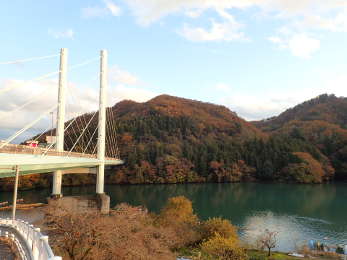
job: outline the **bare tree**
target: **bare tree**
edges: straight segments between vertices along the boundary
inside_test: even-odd
[[[268,250],[268,256],[272,255],[271,254],[271,249],[275,248],[277,244],[277,236],[278,232],[274,231],[271,231],[267,229],[264,232],[264,234],[260,235],[258,239],[258,242],[263,250],[266,249]]]
[[[63,259],[70,260],[93,260],[97,259],[108,260],[158,259],[165,260],[171,260],[176,259],[174,254],[170,249],[176,244],[179,239],[175,233],[168,228],[164,228],[154,225],[154,220],[147,210],[140,207],[134,207],[124,204],[120,204],[110,212],[110,215],[104,216],[93,210],[75,211],[53,202],[46,208],[45,222],[55,254],[63,256]]]
[[[109,225],[107,219],[102,219],[97,212],[86,212],[80,213],[70,212],[64,208],[60,207],[49,207],[46,213],[46,223],[50,230],[50,235],[52,235],[53,245],[56,250],[66,258],[74,260],[79,260],[90,259],[97,254],[104,251],[103,248],[109,243],[107,234],[112,231],[112,225]]]

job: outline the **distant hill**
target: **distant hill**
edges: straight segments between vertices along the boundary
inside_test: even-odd
[[[131,101],[123,101],[115,105],[113,109],[119,120],[128,120],[134,118],[142,117],[143,119],[153,117],[154,115],[175,118],[186,118],[193,122],[200,125],[198,130],[207,132],[213,127],[215,132],[216,131],[236,136],[249,137],[261,136],[264,134],[259,130],[254,125],[238,117],[236,113],[223,106],[187,99],[166,95],[160,95],[144,103],[138,103]]]
[[[298,138],[291,138],[284,134],[266,134],[258,124],[253,124],[244,120],[226,107],[208,103],[166,95],[162,95],[143,103],[139,103],[131,101],[122,101],[111,108],[117,124],[118,143],[122,158],[127,163],[107,178],[109,183],[169,183],[192,182],[227,182],[257,180],[261,180],[320,183],[334,178],[334,170],[331,166],[331,161],[314,143]],[[98,122],[95,118],[90,127],[89,133],[95,128]],[[72,133],[66,132],[69,136],[66,140],[73,139]],[[298,176],[297,171],[292,169],[302,169]],[[87,122],[91,115],[87,115]]]
[[[226,107],[167,95],[162,95],[143,103],[125,100],[108,109],[108,119],[116,121],[118,145],[124,164],[106,175],[108,183],[172,183],[197,182],[277,181],[307,183],[320,183],[333,180],[347,179],[347,129],[345,129],[347,120],[347,99],[333,96],[323,95],[288,110],[276,117],[258,122],[247,122]],[[92,114],[86,114],[75,120],[71,128],[65,132],[65,149],[69,150],[83,129],[83,124],[91,119]],[[95,182],[92,177],[82,176],[70,178],[66,176],[64,180],[65,185],[78,185]],[[50,185],[46,177],[36,180],[24,182],[26,187],[36,187]],[[98,124],[96,115],[85,133],[93,133]],[[106,149],[109,154],[115,148],[107,145]],[[50,134],[50,130],[39,139],[43,143],[46,135]],[[91,145],[96,145],[97,140],[95,135]],[[113,130],[108,127],[107,133]],[[86,137],[85,143],[91,138]],[[77,149],[83,149],[77,145]]]
[[[324,94],[305,102],[285,111],[278,116],[265,120],[253,122],[259,129],[273,136],[276,135],[286,136],[289,138],[297,138],[314,145],[331,161],[336,172],[336,179],[347,179],[347,98]]]
[[[265,131],[275,131],[281,128],[286,124],[291,121],[322,121],[333,124],[337,125],[344,129],[347,129],[347,98],[343,97],[337,97],[334,95],[330,95],[324,94],[289,109],[282,113],[278,116],[270,118],[265,120],[252,122],[261,129]]]

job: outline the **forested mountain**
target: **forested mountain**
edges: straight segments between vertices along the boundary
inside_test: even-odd
[[[341,97],[337,97],[334,95],[330,95],[324,94],[289,109],[282,113],[278,116],[263,120],[259,121],[253,123],[260,128],[265,131],[273,131],[281,128],[287,123],[294,120],[299,121],[316,121],[314,120],[324,121],[328,123],[337,125],[344,129],[347,129],[347,98]]]
[[[331,163],[336,172],[335,177],[338,179],[347,179],[347,98],[339,98],[333,95],[324,94],[298,105],[293,108],[289,109],[278,116],[265,120],[253,122],[260,129],[272,136],[278,136],[299,139],[306,143],[314,145]]]
[[[253,168],[246,165],[241,156],[241,144],[247,140],[262,139],[265,135],[253,125],[242,119],[225,107],[166,95],[161,95],[145,103],[137,103],[130,101],[124,101],[119,103],[112,108],[117,120],[118,139],[122,158],[126,160],[126,165],[114,176],[116,182],[145,183],[166,183],[189,182],[220,181],[238,181],[244,178],[252,178]]]
[[[108,181],[114,183],[169,183],[192,182],[228,182],[257,180],[311,183],[319,183],[334,179],[334,169],[331,164],[330,158],[315,143],[307,141],[300,135],[281,133],[264,133],[259,125],[247,122],[225,107],[166,95],[162,95],[144,103],[138,103],[131,101],[124,101],[117,104],[112,108],[117,123],[118,141],[121,154],[121,158],[127,163],[111,174]]]
[[[347,99],[333,96],[323,95],[288,110],[276,117],[258,122],[247,122],[225,107],[207,103],[165,95],[161,95],[145,103],[139,103],[131,101],[123,101],[108,109],[108,120],[115,120],[117,127],[118,146],[125,165],[117,168],[108,173],[106,177],[108,183],[173,183],[196,182],[277,181],[307,183],[320,183],[337,179],[347,179],[347,111]],[[64,176],[66,185],[77,185],[93,182],[93,177],[75,176],[70,179]],[[49,185],[47,177],[35,178],[34,182],[38,185],[23,181],[23,185],[35,187]],[[66,150],[70,149],[78,133],[66,131]],[[87,132],[92,133],[97,126],[97,115],[91,123]],[[92,115],[87,113],[82,120],[76,120],[75,124],[79,122],[88,122]],[[82,126],[73,128],[83,130]],[[43,134],[41,141],[46,140]],[[108,152],[113,148],[108,146]],[[96,136],[92,142],[96,143]],[[113,130],[108,128],[108,133]]]

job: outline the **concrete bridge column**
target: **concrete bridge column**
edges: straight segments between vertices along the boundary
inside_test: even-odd
[[[67,75],[67,58],[68,52],[66,48],[62,48],[60,55],[60,67],[59,78],[58,101],[57,119],[56,134],[56,149],[59,153],[64,151],[64,139],[65,117],[66,97]],[[53,173],[53,188],[52,197],[61,197],[62,195],[61,191],[62,179],[62,171],[58,170]]]

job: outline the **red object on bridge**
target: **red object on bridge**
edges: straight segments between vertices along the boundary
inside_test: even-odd
[[[38,141],[28,140],[30,141],[26,141],[26,145],[30,147],[38,147]]]

